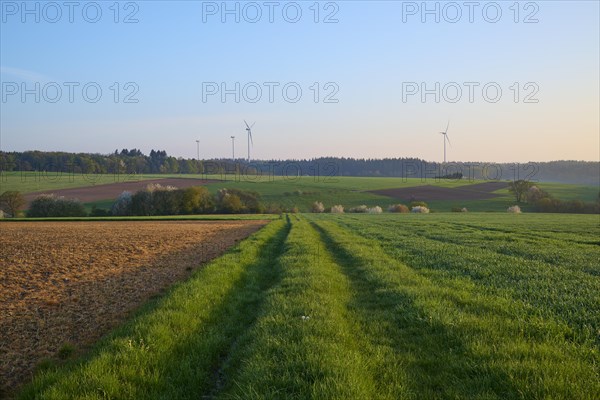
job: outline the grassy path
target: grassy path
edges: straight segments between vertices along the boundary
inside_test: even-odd
[[[232,369],[232,385],[222,398],[253,399],[376,399],[376,388],[369,370],[369,361],[362,352],[360,340],[355,335],[355,323],[346,306],[350,298],[350,287],[340,268],[328,254],[323,252],[318,233],[303,219],[297,219],[294,223],[286,245],[286,252],[279,260],[277,267],[282,269],[282,282],[267,293],[266,306],[255,324],[245,337],[246,346],[240,349]]]

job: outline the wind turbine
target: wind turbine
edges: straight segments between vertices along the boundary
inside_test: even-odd
[[[232,142],[232,160],[235,161],[235,136],[231,136]]]
[[[449,126],[449,120],[445,131],[444,132],[440,132],[440,134],[442,134],[444,138],[443,140],[444,142],[444,163],[446,163],[446,143],[447,141],[449,145],[450,144],[449,137],[448,139],[447,133]]]
[[[250,162],[250,147],[252,142],[252,146],[253,145],[253,141],[251,129],[255,124],[254,122],[252,125],[248,125],[248,123],[244,120],[245,126],[246,124],[246,129],[248,136],[248,162]]]

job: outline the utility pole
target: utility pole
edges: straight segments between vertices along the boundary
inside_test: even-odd
[[[198,172],[201,173],[200,168],[199,151],[199,145],[200,141],[198,140],[196,140],[197,146],[197,156],[198,168]]]
[[[232,142],[232,160],[235,161],[235,136],[231,136]]]

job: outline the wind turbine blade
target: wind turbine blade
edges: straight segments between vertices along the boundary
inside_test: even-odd
[[[245,126],[246,124],[247,129],[250,129],[250,127],[246,121],[247,120],[244,120]]]
[[[447,127],[445,131],[445,133],[447,133],[449,126],[449,120],[447,126]]]
[[[445,135],[444,135],[446,140],[447,140],[449,145],[452,146],[448,137],[446,133]]]
[[[251,128],[255,125],[255,121],[251,126],[250,124],[250,128]]]
[[[253,137],[250,129],[249,131],[249,135],[252,146],[253,144]]]

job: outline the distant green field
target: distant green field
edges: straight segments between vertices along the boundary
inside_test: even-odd
[[[327,207],[338,204],[348,208],[364,204],[370,206],[378,205],[384,208],[399,201],[391,198],[370,193],[367,191],[427,185],[431,185],[450,188],[479,183],[483,181],[453,180],[448,181],[431,179],[424,180],[416,178],[405,179],[399,178],[353,177],[286,177],[231,175],[179,175],[175,174],[159,175],[94,175],[88,176],[79,174],[46,176],[34,173],[7,172],[0,177],[0,192],[7,190],[17,190],[25,193],[37,191],[90,186],[94,184],[106,184],[135,179],[140,180],[172,177],[183,178],[203,178],[224,180],[206,185],[213,193],[222,188],[237,188],[258,191],[266,204],[279,204],[289,208],[296,206],[302,211],[309,211],[313,202],[320,201]],[[432,210],[438,212],[448,212],[454,207],[465,207],[470,211],[504,211],[509,206],[515,203],[513,196],[506,189],[496,192],[502,196],[488,200],[450,201],[432,201],[428,203]],[[565,200],[579,199],[585,201],[595,201],[598,197],[598,187],[549,183],[538,184],[557,198]],[[88,212],[94,204],[99,208],[109,208],[113,199],[104,199],[97,202],[85,204]],[[526,204],[523,209],[528,210]]]
[[[151,301],[130,321],[104,338],[85,356],[61,366],[45,365],[20,395],[21,399],[108,398],[186,399],[193,398],[234,399],[525,399],[596,399],[600,389],[600,240],[600,226],[597,216],[574,215],[447,213],[443,214],[347,215],[315,214],[279,219],[195,273],[189,281],[176,285],[164,297]]]
[[[19,191],[23,193],[64,189],[122,182],[134,180],[155,179],[165,177],[165,175],[124,175],[102,174],[79,174],[28,172],[3,172],[0,176],[0,192],[9,191]]]
[[[580,200],[588,202],[596,201],[599,197],[600,190],[600,186],[582,186],[565,184],[555,183],[540,183],[540,187],[541,187],[555,197],[564,200]]]
[[[252,188],[258,185],[262,188],[273,188],[270,190],[277,193],[302,188],[314,190],[325,188],[329,190],[357,190],[362,191],[414,186],[424,184],[435,184],[440,186],[451,187],[459,186],[472,183],[468,181],[436,181],[432,179],[424,181],[417,178],[404,179],[400,178],[352,177],[310,177],[306,176],[298,177],[289,177],[258,175],[210,175],[158,174],[130,175],[96,174],[59,174],[32,172],[3,172],[0,178],[0,191],[16,190],[25,193],[40,191],[89,186],[139,180],[171,178],[212,179],[223,181],[241,188]],[[481,181],[472,181],[476,183]]]

